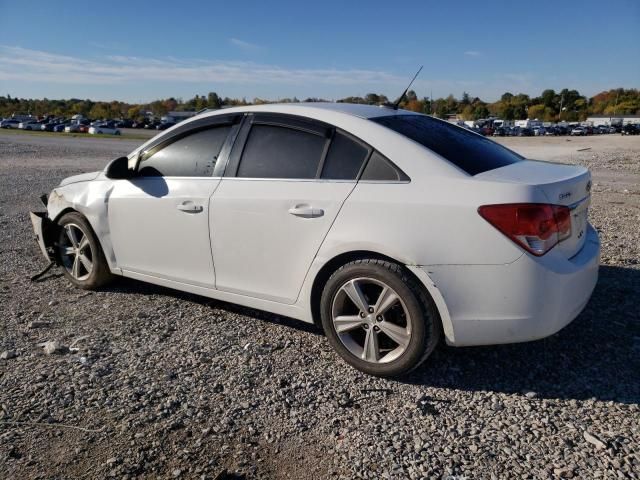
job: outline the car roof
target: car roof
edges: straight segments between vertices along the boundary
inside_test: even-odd
[[[345,114],[358,117],[365,119],[402,114],[409,114],[413,115],[417,113],[415,112],[399,109],[395,109],[391,106],[329,102],[297,102],[293,103],[278,103],[225,108],[217,110],[205,111],[203,115],[212,114],[219,114],[239,112],[255,112],[260,111],[278,113],[289,113],[294,109],[298,109],[305,110],[307,114],[311,113],[315,110],[317,112],[332,112]]]

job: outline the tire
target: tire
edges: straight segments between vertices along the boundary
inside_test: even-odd
[[[359,259],[346,264],[335,271],[325,284],[320,301],[321,320],[328,341],[341,357],[352,366],[368,374],[384,377],[394,377],[406,374],[424,362],[438,344],[441,334],[441,323],[436,307],[425,289],[398,264],[378,259]],[[368,308],[365,316],[362,308]],[[360,302],[354,300],[359,297]]]
[[[66,277],[76,286],[87,290],[97,289],[109,283],[113,278],[103,252],[96,236],[87,220],[79,212],[71,212],[62,216],[57,222],[58,232],[55,247],[57,259]]]

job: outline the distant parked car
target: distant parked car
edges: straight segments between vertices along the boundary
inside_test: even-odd
[[[5,119],[1,121],[0,122],[0,128],[9,129],[13,128],[16,129],[18,128],[20,123],[18,120],[14,119]]]
[[[116,121],[115,126],[117,128],[132,128],[133,124],[132,120],[124,119],[122,120]]]
[[[165,130],[177,124],[174,122],[164,122],[155,127],[158,130]]]
[[[546,131],[547,130],[543,127],[535,127],[533,128],[534,136],[544,136]]]
[[[570,135],[573,136],[586,136],[587,134],[587,132],[585,128],[583,127],[577,127],[572,129]]]
[[[59,125],[61,123],[57,121],[49,121],[51,122],[43,123],[41,126],[41,130],[44,131],[53,132],[55,127]]]
[[[160,123],[159,121],[153,121],[149,123],[148,123],[143,127],[146,129],[156,129],[157,126],[161,124]]]
[[[493,136],[506,136],[507,133],[506,132],[505,128],[501,127],[499,127],[495,129],[493,133]]]
[[[111,127],[109,123],[105,123],[103,124],[98,124],[90,127],[88,131],[89,134],[99,134],[120,135],[121,133],[116,127]]]
[[[20,122],[18,126],[19,129],[27,130],[29,131],[36,130],[40,130],[41,128],[41,123],[36,121],[26,121],[24,122]]]
[[[639,126],[631,124],[627,124],[622,127],[621,135],[636,135],[640,134],[640,124]]]
[[[518,136],[533,136],[534,134],[533,130],[529,128],[520,128],[518,132]]]
[[[87,133],[89,127],[83,124],[79,124],[75,123],[77,124],[72,124],[65,127],[64,131],[67,133]]]
[[[70,123],[60,123],[56,125],[55,125],[52,130],[54,132],[64,132],[66,127],[70,125]]]
[[[145,127],[146,126],[148,122],[146,120],[142,120],[142,121],[134,121],[131,128],[140,129]]]

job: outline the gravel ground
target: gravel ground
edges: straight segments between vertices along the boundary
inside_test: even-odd
[[[27,211],[38,207],[36,195],[50,190],[65,176],[102,167],[108,160],[134,149],[137,141],[0,135],[0,353],[0,394],[0,478],[451,478],[639,478],[640,472],[640,138],[612,136],[577,139],[501,139],[530,157],[584,164],[594,170],[592,222],[601,231],[603,246],[601,277],[590,304],[570,326],[546,340],[520,345],[467,348],[440,347],[419,371],[399,382],[368,377],[342,363],[316,328],[289,319],[124,279],[95,294],[73,289],[55,269],[39,283],[28,279],[45,265],[33,239]],[[58,352],[47,356],[39,343],[57,341]]]

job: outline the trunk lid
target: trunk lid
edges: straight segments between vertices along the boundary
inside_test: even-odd
[[[568,206],[571,211],[571,236],[562,241],[555,247],[561,250],[568,258],[572,257],[582,249],[586,238],[588,210],[590,204],[591,176],[589,170],[581,166],[561,164],[541,161],[524,160],[504,167],[479,174],[474,178],[534,186],[541,190],[550,204]]]

